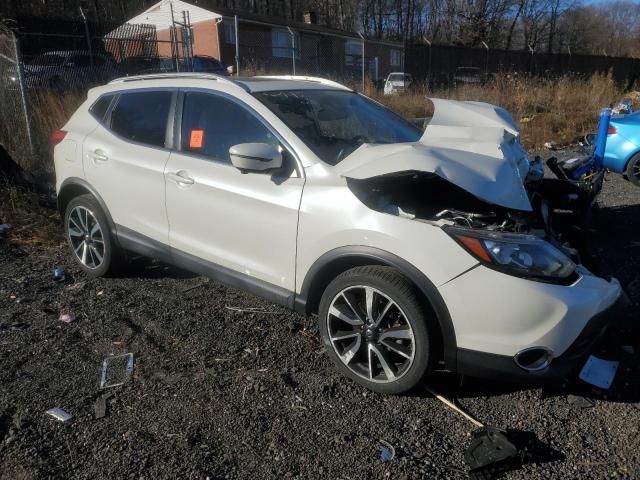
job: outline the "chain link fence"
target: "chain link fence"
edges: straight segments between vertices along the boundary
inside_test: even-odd
[[[368,93],[381,86],[388,73],[403,70],[402,44],[367,39],[355,34],[338,33],[316,25],[300,28],[225,17],[203,29],[203,23],[191,25],[188,12],[172,12],[170,28],[147,24],[116,24],[105,21],[98,23],[88,21],[84,16],[75,20],[63,20],[39,17],[23,19],[11,28],[0,26],[0,80],[2,84],[0,103],[0,143],[19,164],[32,172],[53,176],[50,142],[50,133],[61,127],[86,97],[87,90],[118,77],[142,74],[193,71],[227,75],[231,72],[249,75],[279,74],[317,76],[331,79]]]
[[[159,38],[155,26],[140,24],[113,25],[105,22],[98,25],[85,21],[73,21],[63,20],[52,22],[45,19],[32,19],[21,23],[20,28],[9,28],[0,22],[0,145],[24,168],[34,173],[50,177],[54,174],[49,140],[51,132],[61,127],[85,98],[87,90],[122,76],[192,70],[194,66],[190,46],[191,29],[188,23],[181,23],[168,30],[163,38]]]
[[[7,151],[12,152],[21,158],[29,158],[33,151],[33,147],[26,92],[22,87],[24,73],[22,69],[22,64],[17,60],[20,58],[18,42],[13,32],[0,24],[0,114],[3,119],[0,123],[0,143]]]

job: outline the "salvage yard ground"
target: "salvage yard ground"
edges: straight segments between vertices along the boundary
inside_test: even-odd
[[[118,278],[88,279],[76,268],[62,240],[56,218],[50,211],[30,208],[24,194],[6,186],[0,187],[0,218],[16,226],[11,241],[0,241],[0,479],[76,478],[108,479],[119,478],[316,478],[349,479],[382,478],[467,478],[463,453],[474,427],[421,389],[412,395],[391,397],[371,393],[339,375],[324,354],[315,319],[307,319],[248,294],[155,262],[138,260]],[[485,423],[519,431],[523,441],[532,439],[523,465],[503,474],[506,479],[640,478],[640,191],[618,176],[610,175],[603,191],[590,240],[598,254],[620,280],[635,306],[605,340],[600,356],[623,361],[611,391],[599,391],[573,380],[548,387],[514,386],[446,375],[432,376],[431,384]],[[132,378],[108,401],[106,418],[95,419],[94,403],[99,394],[100,368],[105,356],[133,352],[136,364]],[[74,415],[72,421],[62,424],[43,412],[57,406]],[[571,393],[586,395],[595,401],[593,408],[579,408],[567,400]],[[381,463],[381,440],[395,446],[396,456],[391,462]],[[50,279],[53,265],[66,267],[67,280],[57,284]],[[59,321],[60,313],[65,310],[76,314],[71,324]]]

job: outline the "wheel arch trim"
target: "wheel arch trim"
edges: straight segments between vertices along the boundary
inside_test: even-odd
[[[325,253],[314,262],[305,275],[300,291],[296,296],[294,307],[297,312],[308,315],[318,306],[322,292],[316,291],[321,287],[326,286],[336,274],[356,266],[365,265],[377,265],[393,267],[415,284],[432,308],[442,337],[445,368],[453,371],[456,367],[457,357],[457,345],[454,326],[448,308],[437,288],[423,273],[410,263],[394,254],[378,248],[366,246],[346,246],[336,248]]]
[[[63,181],[59,189],[57,206],[60,214],[64,218],[66,206],[76,195],[66,199],[65,193],[77,188],[85,190],[95,198],[103,212],[107,220],[109,230],[115,240],[117,237],[117,233],[116,226],[106,205],[106,204],[94,187],[89,184],[86,180],[76,177],[69,177]],[[61,199],[67,200],[62,203]]]

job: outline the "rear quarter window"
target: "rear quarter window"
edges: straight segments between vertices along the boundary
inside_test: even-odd
[[[121,93],[112,111],[110,129],[116,134],[125,139],[135,142],[157,147],[164,147],[168,117],[173,93],[169,91],[148,91],[144,92]]]
[[[112,100],[113,95],[102,95],[89,109],[89,111],[93,117],[101,123],[103,123],[108,109]]]

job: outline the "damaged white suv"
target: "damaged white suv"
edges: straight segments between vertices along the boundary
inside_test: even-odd
[[[305,314],[318,313],[320,333],[329,355],[342,373],[372,390],[394,394],[410,389],[429,371],[441,370],[502,378],[532,378],[562,376],[587,353],[588,344],[605,327],[622,296],[618,281],[597,277],[580,264],[578,253],[552,232],[545,185],[539,165],[528,160],[512,118],[503,110],[487,104],[434,100],[435,114],[423,132],[377,103],[335,82],[305,77],[262,77],[230,79],[198,74],[168,74],[120,79],[90,91],[87,100],[60,131],[54,133],[58,199],[71,251],[87,275],[103,275],[115,267],[127,252],[151,256],[249,291]]]

